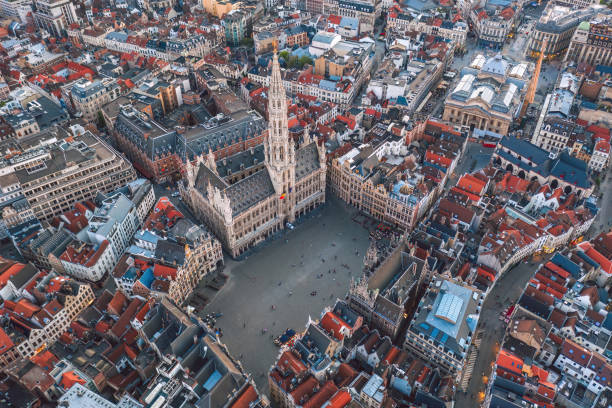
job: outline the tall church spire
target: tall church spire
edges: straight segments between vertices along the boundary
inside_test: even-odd
[[[273,59],[272,72],[270,80],[268,104],[269,123],[270,133],[269,135],[273,140],[278,138],[288,142],[287,99],[285,90],[282,79],[277,53],[275,53]]]
[[[274,54],[268,94],[268,136],[264,141],[264,146],[266,165],[276,191],[282,199],[281,213],[290,220],[293,220],[293,213],[290,209],[294,200],[293,191],[295,184],[295,150],[293,142],[289,139],[287,111],[287,98],[282,79],[277,53]]]

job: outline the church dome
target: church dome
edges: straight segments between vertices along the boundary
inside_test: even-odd
[[[481,70],[483,72],[492,73],[490,74],[505,76],[508,66],[508,61],[504,60],[501,54],[498,54],[488,59],[483,66]]]

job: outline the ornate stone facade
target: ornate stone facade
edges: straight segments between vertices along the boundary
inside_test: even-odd
[[[325,184],[326,174],[325,151],[316,138],[311,139],[307,130],[298,146],[288,137],[287,100],[277,56],[275,54],[269,90],[269,126],[263,145],[263,168],[259,159],[262,148],[258,146],[247,151],[216,161],[212,153],[197,158],[195,166],[188,162],[186,166],[185,179],[180,189],[183,198],[197,217],[203,220],[215,233],[231,256],[236,257],[285,227],[295,219],[325,202]],[[233,176],[239,172],[240,178]]]

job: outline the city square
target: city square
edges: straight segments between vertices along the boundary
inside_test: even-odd
[[[0,408],[556,408],[610,408],[612,393],[612,0],[92,0],[0,0]]]
[[[300,332],[309,318],[318,319],[324,308],[335,302],[336,298],[343,299],[348,290],[351,279],[359,277],[362,272],[364,255],[369,243],[369,230],[351,219],[355,211],[333,198],[319,210],[299,223],[294,230],[288,230],[274,240],[263,244],[241,261],[227,260],[224,271],[230,277],[224,287],[216,293],[202,313],[224,313],[217,321],[217,326],[223,330],[221,341],[227,345],[232,354],[240,356],[244,366],[251,374],[260,389],[267,389],[267,373],[279,351],[272,341],[289,327]],[[312,291],[316,291],[316,296],[311,296]]]

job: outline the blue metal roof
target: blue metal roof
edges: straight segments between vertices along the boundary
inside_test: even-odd
[[[591,184],[588,177],[587,163],[575,157],[571,156],[565,151],[560,154],[560,155],[551,168],[550,174],[566,182],[582,188],[588,188]]]
[[[151,288],[151,285],[155,278],[153,273],[153,269],[149,266],[143,273],[140,279],[141,284],[149,289]]]

